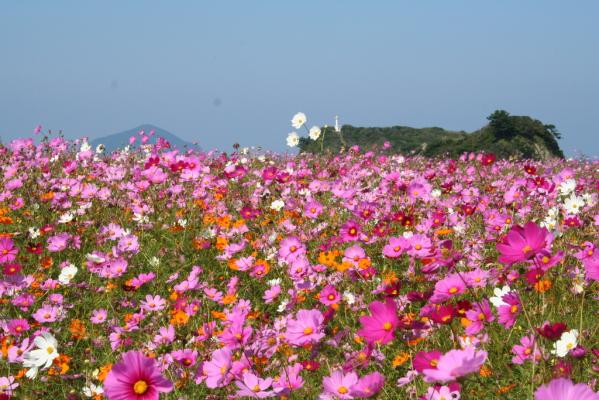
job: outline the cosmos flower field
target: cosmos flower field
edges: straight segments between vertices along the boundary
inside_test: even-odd
[[[38,144],[27,138],[0,145],[0,399],[223,399],[246,398],[318,399],[598,399],[599,347],[599,197],[599,163],[585,160],[505,161],[488,154],[469,154],[457,160],[436,160],[387,154],[383,148],[366,151],[355,147],[336,155],[259,154],[243,148],[230,153],[175,150],[165,140],[110,154],[91,148],[85,140],[68,141],[58,136],[47,136]]]

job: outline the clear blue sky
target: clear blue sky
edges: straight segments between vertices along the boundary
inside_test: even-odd
[[[3,0],[0,9],[0,134],[3,140],[30,134],[36,125],[63,130],[68,137],[87,136],[93,138],[125,130],[143,123],[153,123],[188,140],[197,140],[206,149],[217,147],[228,151],[234,142],[284,151],[291,116],[298,111],[306,112],[310,124],[332,124],[334,115],[339,114],[342,122],[360,126],[432,126],[471,131],[482,126],[491,112],[501,107],[516,115],[529,115],[557,126],[564,136],[561,145],[569,156],[579,149],[588,155],[599,156],[599,1],[504,0],[500,1],[175,1],[41,1]]]

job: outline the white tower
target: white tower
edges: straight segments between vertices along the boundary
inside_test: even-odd
[[[335,116],[335,130],[336,132],[340,132],[339,119],[339,117],[337,116]]]

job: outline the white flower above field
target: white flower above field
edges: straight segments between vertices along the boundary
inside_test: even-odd
[[[285,205],[284,201],[280,199],[273,201],[270,206],[270,208],[276,211],[280,211]]]
[[[301,112],[297,112],[293,117],[291,121],[291,123],[294,129],[299,129],[306,123],[307,119],[306,115]]]
[[[286,140],[289,147],[296,147],[299,143],[299,136],[296,132],[293,132],[289,133]]]
[[[309,136],[312,140],[316,140],[320,137],[321,133],[321,129],[317,126],[313,126],[309,131]]]
[[[77,273],[79,269],[75,266],[71,264],[70,264],[62,269],[58,279],[60,283],[64,285],[68,285],[73,278]]]
[[[556,355],[559,357],[564,357],[573,349],[578,345],[577,341],[578,335],[578,330],[574,329],[569,331],[562,333],[560,339],[554,343],[551,353]]]
[[[23,359],[23,368],[29,368],[26,374],[27,378],[34,379],[37,375],[39,368],[46,369],[52,365],[53,360],[59,356],[57,349],[57,341],[51,333],[47,332],[42,332],[41,335],[34,339],[34,344],[37,348],[24,354]]]

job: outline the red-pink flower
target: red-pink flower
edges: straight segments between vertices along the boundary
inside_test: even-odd
[[[16,257],[18,250],[14,245],[12,239],[8,237],[0,237],[0,263],[4,263],[13,261]]]
[[[104,381],[104,390],[108,399],[113,400],[159,400],[159,393],[166,393],[173,390],[173,384],[162,375],[155,360],[147,357],[139,351],[132,350],[122,355],[122,360],[114,365]]]
[[[549,234],[546,228],[541,228],[533,222],[529,221],[523,226],[516,225],[510,230],[501,243],[497,244],[496,248],[501,254],[498,259],[499,262],[510,265],[519,262],[528,260],[546,248]]]
[[[399,324],[399,319],[397,315],[397,307],[394,301],[389,299],[384,303],[377,301],[372,302],[369,307],[372,316],[362,316],[360,320],[362,327],[358,332],[367,342],[371,344],[375,343],[386,344],[394,339],[394,332]]]

